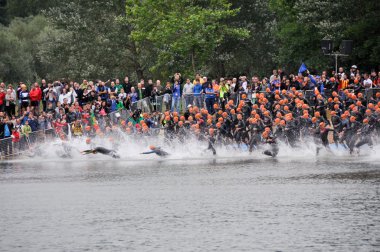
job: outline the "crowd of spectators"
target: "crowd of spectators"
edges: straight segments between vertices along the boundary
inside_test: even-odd
[[[279,69],[274,70],[270,76],[262,78],[254,75],[250,78],[243,76],[238,77],[210,79],[197,73],[194,78],[188,78],[184,79],[180,73],[175,73],[172,78],[163,84],[158,80],[154,81],[150,79],[146,82],[142,79],[136,83],[131,83],[128,77],[104,81],[98,80],[92,81],[84,80],[80,82],[63,80],[50,82],[43,79],[30,85],[21,82],[16,85],[11,83],[0,82],[0,145],[2,155],[11,155],[16,145],[23,149],[30,140],[28,136],[34,132],[42,130],[51,130],[56,135],[62,137],[67,134],[69,128],[75,136],[81,136],[87,132],[103,132],[115,126],[128,127],[130,121],[113,120],[109,118],[110,114],[123,110],[130,111],[135,103],[141,100],[145,100],[151,104],[149,114],[139,115],[143,120],[151,117],[153,112],[157,115],[157,101],[159,96],[167,113],[162,115],[161,120],[166,121],[168,114],[173,121],[173,113],[181,114],[186,113],[188,118],[190,108],[204,109],[211,118],[214,126],[217,122],[216,118],[235,104],[236,108],[241,101],[248,101],[252,106],[263,105],[274,121],[277,112],[285,107],[296,110],[295,101],[299,93],[305,95],[305,91],[309,92],[309,96],[300,98],[314,111],[310,113],[310,119],[317,110],[327,121],[326,108],[338,100],[341,104],[352,93],[357,98],[350,105],[360,101],[362,106],[367,107],[369,99],[376,99],[380,98],[374,91],[380,84],[380,72],[361,73],[357,66],[353,65],[350,69],[346,70],[341,66],[337,73],[324,71],[319,75],[311,75],[307,70],[296,74],[289,74]],[[142,126],[148,128],[155,126],[146,123]],[[346,106],[338,105],[339,109],[347,110]],[[28,137],[28,141],[22,141],[24,137]],[[286,104],[279,104],[283,99]],[[132,121],[133,125],[139,122]],[[249,116],[244,119],[249,120]]]

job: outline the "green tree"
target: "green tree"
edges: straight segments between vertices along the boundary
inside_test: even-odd
[[[357,64],[362,67],[367,67],[367,71],[371,70],[370,68],[380,67],[380,59],[378,55],[380,55],[380,16],[378,12],[380,8],[380,1],[373,0],[365,1],[360,4],[351,0],[352,1],[347,1],[346,6],[348,3],[350,7],[349,18],[347,18],[347,26],[343,33],[344,38],[354,40],[354,48],[353,53],[349,59],[351,64]]]
[[[180,71],[188,75],[193,74],[199,71],[205,70],[210,59],[217,47],[221,45],[226,35],[238,37],[248,37],[249,33],[246,29],[233,27],[229,26],[225,20],[236,15],[240,9],[232,9],[231,4],[224,0],[203,1],[189,0],[148,0],[144,1],[134,0],[126,0],[126,17],[125,22],[129,23],[132,28],[131,35],[132,39],[139,43],[145,43],[152,44],[155,49],[154,65],[149,69],[157,76],[164,76],[171,73]]]
[[[267,0],[229,0],[233,8],[240,8],[239,14],[225,20],[231,27],[242,28],[249,30],[249,37],[244,38],[232,36],[226,36],[222,43],[217,49],[208,65],[211,71],[211,76],[235,76],[244,74],[249,75],[257,74],[262,75],[267,74],[270,69],[275,66],[274,59],[278,49],[275,37],[273,33],[275,27],[276,21],[274,13],[269,8],[269,4]]]
[[[84,0],[75,0],[77,1],[65,2],[51,8],[44,13],[48,18],[51,24],[60,30],[62,35],[58,41],[47,41],[45,48],[40,56],[46,62],[51,62],[55,57],[58,62],[51,75],[63,77],[79,79],[80,78],[102,79],[119,76],[134,72],[136,77],[140,78],[144,78],[145,63],[150,58],[146,56],[147,50],[143,47],[139,47],[129,39],[130,27],[124,23],[119,21],[125,14],[124,1],[118,0],[96,1]]]
[[[53,30],[48,25],[47,20],[42,16],[34,16],[36,17],[20,18],[14,18],[8,27],[4,26],[0,26],[0,78],[7,81],[33,81],[46,75],[47,70],[47,66],[41,62],[38,56],[40,47],[44,39],[49,32]]]
[[[31,16],[35,16],[41,14],[41,11],[46,9],[59,3],[61,1],[55,0],[42,0],[44,1],[38,0],[0,0],[0,24],[8,25],[14,18],[18,17],[25,18]]]
[[[289,1],[281,0],[270,0],[270,6],[276,15],[277,22],[275,35],[279,41],[279,53],[276,59],[278,63],[287,65],[290,69],[295,70],[299,65],[301,61],[305,61],[309,65],[321,70],[325,68],[333,68],[333,59],[323,55],[320,48],[320,39],[333,39],[335,47],[334,50],[338,51],[341,40],[346,39],[350,39],[354,40],[354,50],[350,57],[341,59],[347,66],[351,63],[377,66],[380,62],[377,56],[380,48],[379,25],[380,18],[377,12],[380,6],[380,2],[376,0],[363,1],[360,5],[357,1],[349,0],[293,0]]]

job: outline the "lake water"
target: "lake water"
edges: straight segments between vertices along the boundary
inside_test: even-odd
[[[107,158],[70,161],[37,160],[6,162],[0,163],[0,251],[246,251],[380,251],[380,166],[378,161],[369,161],[364,158],[349,157],[300,159],[244,158],[228,158],[188,160],[161,160],[152,156],[147,162],[142,159],[132,161],[124,160],[117,161]]]

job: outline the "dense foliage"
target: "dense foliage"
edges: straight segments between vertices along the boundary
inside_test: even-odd
[[[29,0],[1,0],[0,8],[0,80],[11,81],[32,81],[42,78],[55,79],[60,78],[81,79],[79,78],[106,79],[117,76],[130,75],[133,79],[148,78],[159,78],[166,79],[176,71],[191,76],[198,72],[211,76],[261,75],[268,74],[272,68],[282,67],[287,71],[295,71],[302,61],[312,68],[319,70],[333,68],[333,58],[323,55],[320,49],[320,39],[333,39],[336,52],[342,39],[354,39],[354,50],[350,57],[340,58],[340,65],[358,64],[363,69],[377,68],[380,64],[380,16],[378,12],[380,2],[376,0],[359,2],[351,0],[216,0],[209,1],[195,0],[66,0],[62,1],[50,0],[43,1]]]

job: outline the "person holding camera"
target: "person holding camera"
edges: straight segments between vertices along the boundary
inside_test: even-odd
[[[53,108],[55,108],[58,100],[58,96],[51,84],[49,82],[48,87],[48,88],[44,90],[45,94],[45,98],[47,102],[47,103],[51,103]]]

